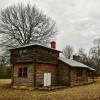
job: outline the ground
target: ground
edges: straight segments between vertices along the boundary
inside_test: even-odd
[[[10,86],[11,80],[9,79],[0,79],[0,100],[100,100],[100,78],[96,80],[95,83],[85,85],[72,87],[68,88],[55,90],[53,91],[48,91],[50,92],[46,91],[34,90],[35,91],[27,90],[22,90],[14,89],[10,88]]]

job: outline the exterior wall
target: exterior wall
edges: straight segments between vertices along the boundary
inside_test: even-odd
[[[78,77],[77,74],[77,68],[71,68],[71,74],[70,72],[71,76],[70,74],[71,78],[71,85],[76,85],[88,82],[88,71],[87,70],[82,68],[81,71],[82,69],[82,76]]]
[[[95,79],[94,74],[96,74],[92,71],[88,71],[88,82],[94,82],[94,77]]]
[[[28,47],[17,49],[11,50],[11,63],[14,64],[18,63],[22,63],[31,62],[29,63],[36,62],[51,63],[53,64],[56,63],[57,65],[57,61],[59,60],[57,60],[59,56],[59,52],[48,48],[36,46],[32,46],[34,47]],[[22,53],[19,51],[24,51]]]
[[[23,48],[11,50],[11,63],[14,64],[19,63],[32,62],[34,61],[36,55],[35,51],[36,50],[30,47],[27,48]],[[26,52],[22,53],[19,52],[24,50],[26,50]]]
[[[58,78],[57,73],[57,66],[56,66],[58,63],[59,51],[57,51],[47,48],[39,46],[31,46],[29,47],[14,49],[11,50],[11,62],[13,65],[12,82],[13,85],[34,86],[43,86],[44,78],[44,73],[51,73],[51,77],[52,77],[51,81],[52,85],[57,85],[57,79],[58,81],[57,76]],[[28,76],[27,78],[18,77],[18,72],[20,67],[25,67],[23,66],[27,66],[28,74],[27,72]],[[24,52],[19,52],[22,51]]]
[[[12,79],[13,85],[14,86],[25,86],[32,87],[37,86],[35,87],[40,86],[44,86],[44,73],[51,73],[51,85],[54,86],[58,86],[56,85],[63,86],[67,86],[72,85],[70,86],[82,84],[88,82],[88,70],[84,69],[82,69],[82,76],[79,78],[78,79],[77,72],[77,68],[72,68],[65,64],[59,61],[59,64],[58,65],[54,64],[45,64],[41,63],[29,64],[25,63],[27,64],[14,64],[13,71]],[[21,68],[23,67],[27,67],[28,75],[28,77],[26,78],[18,77],[18,72],[20,67]]]
[[[58,82],[57,81],[58,76],[57,73],[57,66],[56,65],[48,64],[38,64],[40,63],[36,64],[36,86],[44,86],[44,73],[51,73],[51,85],[54,85],[52,86],[57,85]]]
[[[32,87],[34,83],[33,80],[33,75],[34,71],[33,66],[32,64],[15,64],[13,67],[13,71],[12,80],[13,84],[12,82],[13,86],[27,86]],[[18,74],[19,68],[23,68],[21,67],[27,67],[27,73],[28,71],[27,76],[29,77],[23,78],[24,77],[19,77]]]
[[[59,82],[58,82],[60,86],[69,86],[70,84],[70,67],[62,62],[60,61],[59,60],[58,72],[59,78]]]
[[[85,82],[83,81],[88,82],[88,70],[84,69],[83,70],[82,81]]]
[[[13,77],[12,78],[13,86],[23,86],[34,87],[34,85],[37,86],[43,86],[44,84],[44,73],[51,73],[51,85],[57,85],[58,81],[57,68],[57,66],[56,65],[48,64],[39,64],[40,63],[33,65],[34,64],[15,64],[13,68]],[[26,78],[18,77],[18,71],[20,67],[22,68],[23,67],[27,67],[27,69],[28,73],[27,71],[28,77]],[[34,76],[35,78],[35,84],[34,81]],[[34,67],[35,65],[35,70],[34,72]]]
[[[36,62],[46,63],[57,64],[58,64],[58,62],[59,52],[52,50],[44,48],[40,48],[36,47]],[[40,53],[40,51],[41,51],[41,52]]]

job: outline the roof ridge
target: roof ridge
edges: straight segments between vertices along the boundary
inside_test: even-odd
[[[52,48],[51,48],[42,44],[38,43],[33,43],[29,44],[17,47],[13,48],[10,49],[16,49],[28,47],[37,45],[38,46],[44,47],[49,49],[54,50],[60,52],[62,51]]]

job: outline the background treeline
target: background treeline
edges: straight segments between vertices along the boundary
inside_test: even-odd
[[[3,66],[0,65],[0,78],[11,78],[11,67]]]
[[[10,62],[7,61],[9,61],[8,58],[10,57],[0,57],[0,78],[11,78],[11,67]]]
[[[86,52],[85,48],[79,48],[78,53],[76,53],[76,54],[80,56],[80,57],[79,61],[95,69],[96,69],[96,75],[99,76],[100,76],[100,38],[97,38],[93,40],[93,46],[87,51]],[[63,54],[66,58],[71,59],[73,54],[75,54],[74,52],[74,48],[72,46],[68,45],[67,44],[63,50]]]

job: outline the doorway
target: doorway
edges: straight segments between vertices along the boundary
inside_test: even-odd
[[[44,86],[51,86],[51,73],[44,73]]]

